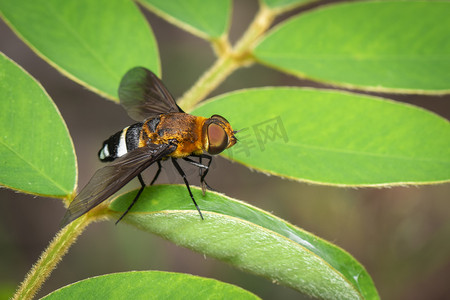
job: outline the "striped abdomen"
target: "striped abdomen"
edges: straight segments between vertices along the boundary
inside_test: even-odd
[[[169,155],[176,158],[185,157],[194,154],[199,154],[203,153],[203,142],[202,129],[205,118],[201,117],[197,117],[183,113],[168,113],[153,117],[146,120],[142,123],[137,123],[130,126],[115,134],[104,142],[102,147],[98,154],[101,161],[105,162],[113,160],[139,147],[143,147],[149,143],[160,144],[177,143],[177,149]]]
[[[98,154],[100,160],[103,162],[113,161],[115,159],[122,156],[132,150],[138,148],[139,144],[139,139],[143,123],[137,123],[127,127],[113,135],[103,143],[103,145]]]

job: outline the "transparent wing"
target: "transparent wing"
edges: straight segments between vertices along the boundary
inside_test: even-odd
[[[167,144],[159,145],[151,144],[141,148],[138,148],[116,160],[112,163],[96,171],[96,172],[85,187],[81,191],[73,200],[70,204],[64,217],[61,223],[61,227],[65,226],[98,205],[116,192],[153,163],[163,158],[173,152],[177,146]]]
[[[178,106],[174,99],[159,78],[151,71],[143,67],[135,67],[127,72],[122,79],[118,91],[120,102],[127,111],[130,116],[137,121],[141,121],[147,118],[164,113],[179,112],[183,112]]]

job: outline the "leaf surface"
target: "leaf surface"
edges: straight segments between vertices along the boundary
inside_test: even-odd
[[[0,138],[0,184],[13,189],[28,193],[57,197],[64,197],[70,195],[75,188],[77,171],[74,149],[68,130],[57,108],[51,99],[39,83],[20,67],[4,55],[0,53],[0,127],[1,131]]]
[[[71,79],[106,97],[117,101],[117,91],[121,77],[130,69],[136,66],[143,66],[153,70],[156,74],[160,74],[160,66],[157,46],[152,32],[144,17],[134,3],[128,0],[109,1],[105,0],[92,1],[88,0],[67,1],[51,0],[6,0],[0,2],[0,12],[5,20],[19,36],[39,55],[49,63]]]
[[[253,294],[236,286],[211,279],[185,274],[154,271],[136,271],[134,272],[114,273],[86,279],[64,287],[51,293],[42,299],[48,300],[59,299],[148,299],[257,299],[261,299]]]
[[[297,180],[334,185],[357,186],[418,184],[442,182],[450,180],[450,125],[448,121],[424,109],[383,99],[338,91],[294,88],[263,88],[259,89],[244,90],[219,96],[194,110],[192,114],[208,117],[214,114],[219,114],[227,118],[234,130],[243,130],[236,134],[239,143],[223,152],[227,157],[255,169],[272,174]]]
[[[163,0],[139,0],[143,5],[163,18],[177,26],[193,34],[206,39],[218,39],[229,30],[229,22],[231,11],[231,0],[225,0],[206,1],[200,0],[173,0],[169,1]]]
[[[137,227],[145,231],[157,234],[177,244],[226,262],[238,268],[251,272],[315,297],[326,299],[378,299],[378,295],[370,277],[363,267],[345,251],[264,211],[220,194],[208,191],[204,197],[200,189],[191,187],[195,198],[204,216],[204,220],[201,219],[193,204],[185,187],[180,185],[160,185],[146,188],[137,202],[122,221]],[[118,218],[128,207],[137,192],[133,191],[116,198],[110,205],[111,212]]]
[[[375,91],[421,93],[426,94],[442,94],[450,92],[450,54],[450,1],[361,1],[331,5],[307,12],[292,18],[273,29],[256,47],[253,55],[262,63],[300,77],[305,77],[339,86]]]
[[[298,6],[313,2],[318,0],[260,0],[271,9],[276,11],[283,12],[294,8]]]

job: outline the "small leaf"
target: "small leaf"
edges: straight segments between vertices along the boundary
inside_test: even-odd
[[[204,216],[204,220],[201,220],[184,185],[162,185],[146,188],[138,201],[123,221],[149,232],[155,233],[177,244],[205,254],[231,264],[236,267],[270,279],[315,297],[326,299],[378,299],[378,295],[370,277],[363,267],[345,251],[268,213],[246,204],[217,193],[208,191],[204,197],[200,189],[192,188],[193,194]],[[117,218],[125,211],[134,198],[136,191],[132,191],[117,198],[110,204],[110,208]]]
[[[378,91],[441,94],[450,92],[450,37],[450,1],[361,1],[327,6],[292,18],[276,27],[255,47],[254,56],[262,63],[295,75],[346,87]]]
[[[119,0],[115,1],[101,0],[92,1],[88,0],[67,1],[51,0],[6,0],[0,2],[0,11],[4,19],[12,28],[34,51],[69,78],[106,97],[117,100],[117,90],[121,77],[130,69],[136,66],[144,66],[159,74],[160,70],[158,53],[156,43],[152,33],[145,19],[133,2],[128,0]]]
[[[139,0],[143,5],[163,18],[189,32],[205,39],[217,39],[227,32],[229,27],[229,22],[231,11],[231,0],[225,0],[206,1],[200,0],[173,0],[169,1],[163,0]]]
[[[63,197],[71,194],[75,187],[76,181],[76,163],[73,145],[67,128],[59,112],[53,102],[39,83],[34,80],[31,76],[4,55],[0,54],[0,177],[0,184],[10,188],[29,193],[58,197]]]
[[[211,279],[185,274],[154,271],[136,271],[134,272],[114,273],[86,279],[64,287],[51,293],[42,299],[48,300],[55,299],[123,299],[260,299],[255,295],[236,286]]]
[[[432,113],[416,107],[378,98],[343,92],[294,88],[267,88],[263,89],[244,90],[220,96],[206,103],[191,113],[207,117],[213,114],[219,114],[227,118],[234,130],[243,130],[237,134],[238,144],[224,152],[226,156],[257,170],[293,179],[325,184],[357,186],[417,184],[442,182],[450,180],[450,125],[448,121]]]
[[[279,11],[280,13],[285,11],[290,10],[302,5],[316,1],[317,0],[260,0],[271,9],[274,10]]]

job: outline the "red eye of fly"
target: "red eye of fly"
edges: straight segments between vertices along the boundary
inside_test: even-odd
[[[216,124],[212,123],[208,126],[208,131],[207,135],[208,135],[209,146],[207,151],[208,153],[213,155],[218,154],[225,150],[228,144],[228,137],[224,129],[220,126]]]

